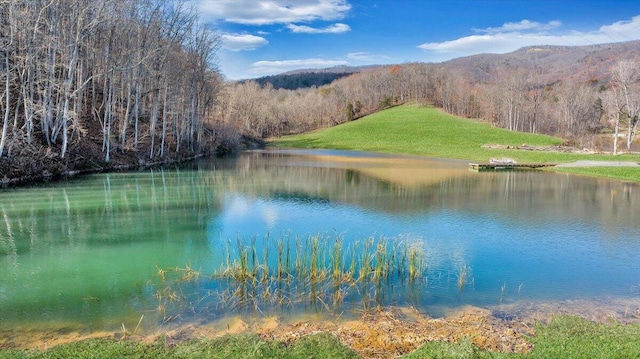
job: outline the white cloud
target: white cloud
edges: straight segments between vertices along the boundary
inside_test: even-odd
[[[253,35],[247,34],[222,34],[221,36],[223,43],[223,48],[233,51],[239,51],[254,50],[259,47],[264,46],[268,44],[268,42],[265,38]]]
[[[628,39],[631,40],[637,39],[640,35],[640,15],[638,15],[627,21],[619,21],[611,25],[603,26],[599,30],[599,32],[606,36],[613,38],[625,37],[629,37]],[[632,36],[634,38],[629,38]]]
[[[501,27],[494,28],[478,29],[474,30],[481,33],[487,33],[491,34],[507,32],[532,31],[546,31],[555,29],[561,26],[563,24],[559,21],[552,21],[546,24],[543,24],[536,22],[528,20],[523,20],[514,24],[513,22],[503,24]]]
[[[352,60],[367,62],[372,63],[370,62],[385,61],[390,60],[390,57],[389,57],[385,55],[374,54],[367,52],[356,52],[352,53],[348,53],[346,57]]]
[[[427,43],[417,46],[421,49],[437,53],[468,54],[473,54],[486,52],[497,53],[508,52],[524,46],[525,40],[522,35],[514,36],[506,36],[503,34],[495,35],[474,35],[448,41],[442,42]],[[515,48],[512,46],[518,46]]]
[[[286,25],[290,30],[295,33],[308,33],[313,34],[332,33],[334,34],[347,32],[351,30],[349,25],[341,23],[336,23],[336,24],[323,28],[314,28],[309,26],[292,24]]]
[[[328,60],[316,58],[310,58],[308,59],[282,60],[278,61],[259,61],[252,64],[250,71],[252,74],[259,75],[269,75],[276,74],[298,69],[321,68],[325,68],[342,65],[348,65],[348,61],[338,60]]]
[[[627,21],[622,21],[600,27],[597,31],[589,32],[568,31],[562,32],[557,31],[560,27],[560,22],[554,21],[544,24],[526,20],[516,23],[507,23],[500,27],[476,30],[484,34],[468,36],[449,41],[425,43],[417,46],[439,60],[445,60],[460,56],[466,56],[481,53],[507,53],[526,46],[545,45],[554,45],[575,46],[636,40],[640,39],[640,14]]]
[[[342,19],[351,8],[346,0],[264,0],[260,1],[254,0],[193,0],[204,19],[212,20],[223,20],[228,22],[249,25],[285,24],[323,20],[328,21]]]

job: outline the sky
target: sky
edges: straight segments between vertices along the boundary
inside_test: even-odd
[[[355,66],[417,62],[436,63],[459,57],[483,53],[507,53],[525,46],[545,45],[575,46],[636,40],[640,39],[640,0],[383,0],[191,0],[196,7],[200,18],[211,29],[221,36],[221,47],[217,55],[217,66],[227,80],[251,79],[298,69],[326,68],[340,65]]]

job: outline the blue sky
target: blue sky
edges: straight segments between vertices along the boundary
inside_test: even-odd
[[[535,1],[513,0],[442,1],[434,0],[193,0],[201,19],[222,36],[222,46],[218,54],[219,68],[228,80],[255,78],[302,68],[323,68],[341,65],[358,66],[376,64],[394,64],[410,62],[439,62],[458,57],[481,53],[506,53],[524,46],[539,45],[557,45],[574,46],[635,40],[640,39],[640,0],[634,0],[539,0]]]

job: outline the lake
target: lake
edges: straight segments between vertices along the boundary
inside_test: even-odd
[[[328,316],[357,314],[372,305],[412,306],[434,318],[468,305],[492,309],[520,303],[594,302],[601,306],[640,298],[640,187],[635,184],[539,171],[471,172],[467,162],[426,158],[324,150],[263,150],[245,152],[233,158],[210,158],[185,166],[128,173],[97,174],[62,182],[0,191],[0,319],[4,331],[63,328],[80,332],[130,330],[151,330],[178,323],[207,323],[231,314],[292,316],[305,311]],[[244,255],[253,277],[222,276],[222,272],[242,262]],[[421,266],[416,277],[408,276],[408,253],[419,253]],[[388,265],[384,276],[375,276],[376,262]],[[371,280],[344,277],[350,268]],[[340,283],[331,280],[331,267],[340,268]],[[304,280],[301,271],[323,273]],[[312,258],[295,267],[296,258]]]

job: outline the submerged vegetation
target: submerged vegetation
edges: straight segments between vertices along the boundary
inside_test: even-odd
[[[457,285],[459,291],[462,292],[467,284],[468,281],[470,276],[471,270],[470,266],[464,265],[461,268],[458,276]]]
[[[371,237],[345,246],[342,238],[316,235],[305,238],[284,237],[277,239],[266,238],[258,242],[255,237],[248,239],[227,240],[224,247],[224,259],[220,267],[211,274],[205,275],[188,266],[184,268],[164,269],[158,268],[157,272],[160,282],[156,295],[159,311],[166,322],[181,319],[184,315],[200,313],[216,313],[232,311],[262,313],[275,308],[297,308],[301,306],[316,312],[321,311],[331,314],[341,314],[346,307],[358,312],[365,311],[380,305],[387,305],[393,301],[406,302],[419,295],[421,284],[425,279],[425,260],[421,249],[415,245],[400,240]]]

